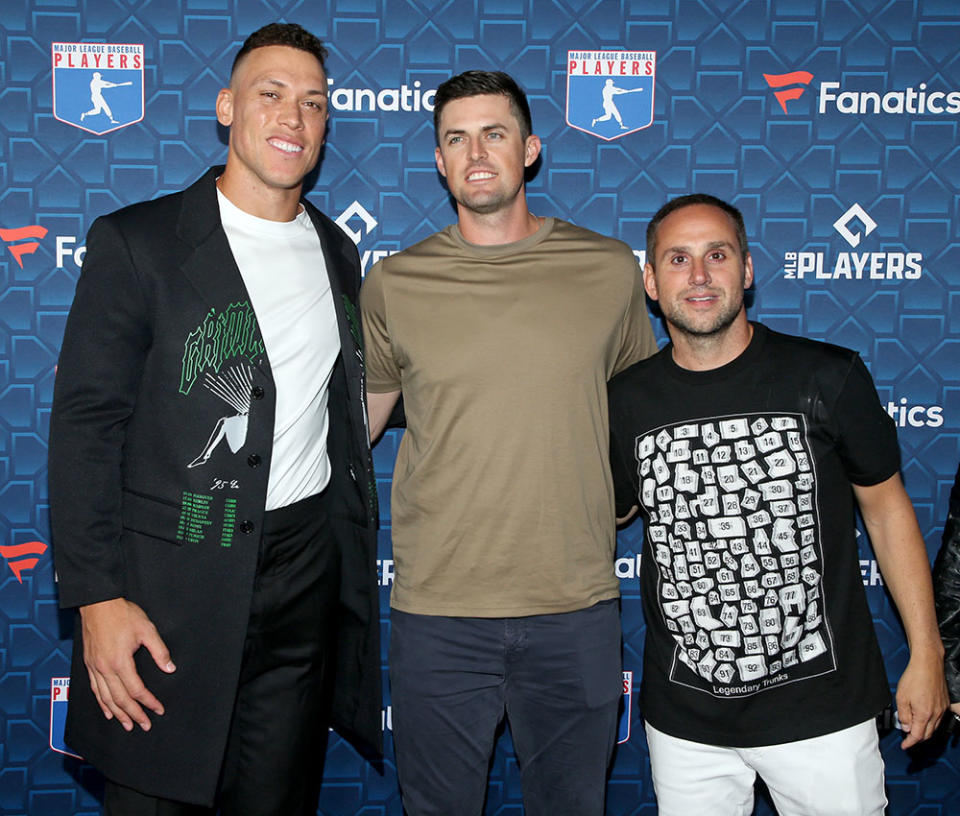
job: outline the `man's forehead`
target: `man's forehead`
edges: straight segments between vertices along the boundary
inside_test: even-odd
[[[232,79],[253,82],[269,80],[275,78],[282,80],[286,74],[293,72],[300,74],[312,74],[319,91],[324,92],[327,86],[327,77],[322,65],[315,55],[304,50],[282,45],[268,45],[251,50],[237,65]]]
[[[736,236],[736,226],[732,217],[721,209],[710,204],[693,204],[674,211],[668,215],[662,220],[658,231],[661,235],[668,231],[679,231],[689,233],[709,230],[718,234],[715,241],[722,242]]]
[[[504,125],[513,119],[509,100],[506,96],[490,94],[480,94],[452,100],[446,104],[441,112],[440,122],[441,130],[462,126],[466,124],[483,127],[498,124]]]

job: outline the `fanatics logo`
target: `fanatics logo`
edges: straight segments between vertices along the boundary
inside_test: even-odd
[[[567,90],[566,121],[570,126],[609,141],[648,127],[652,124],[654,112],[654,87],[656,71],[656,51],[569,51],[567,65]]]
[[[141,121],[144,117],[144,46],[139,44],[75,43],[54,42],[52,47],[53,101],[53,115],[58,120],[94,134],[101,135]]]
[[[23,227],[10,229],[0,228],[0,239],[8,244],[8,249],[21,269],[23,268],[23,256],[34,253],[39,247],[38,240],[24,240],[28,239],[43,239],[47,233],[47,229],[39,225],[32,225]],[[23,242],[21,243],[10,243],[12,242]]]
[[[25,543],[12,545],[0,546],[0,556],[6,560],[7,564],[16,577],[19,583],[23,583],[22,573],[35,567],[39,561],[39,557],[47,550],[47,545],[39,541],[32,541]]]
[[[788,113],[787,102],[800,98],[813,78],[813,74],[806,71],[795,71],[783,74],[763,74],[765,80],[770,88],[777,89],[774,94],[784,113]]]

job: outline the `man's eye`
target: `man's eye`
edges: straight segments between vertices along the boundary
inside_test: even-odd
[[[671,259],[671,263],[676,264],[681,264],[687,261],[687,256],[683,255],[676,255]]]

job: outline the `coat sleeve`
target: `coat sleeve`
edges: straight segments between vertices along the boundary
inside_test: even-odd
[[[949,509],[943,535],[942,544],[934,565],[934,587],[937,616],[945,651],[945,671],[951,702],[960,702],[960,467],[951,494]]]
[[[86,255],[65,330],[56,377],[49,439],[49,487],[52,536],[61,607],[72,607],[123,596],[125,587],[121,546],[123,449],[127,423],[135,408],[144,361],[151,344],[149,315],[129,247],[115,219],[110,216],[95,220],[88,235]]]

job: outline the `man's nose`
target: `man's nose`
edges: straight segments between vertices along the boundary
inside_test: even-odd
[[[695,259],[691,262],[690,273],[690,282],[695,285],[703,285],[710,282],[710,275],[705,262],[701,259]]]
[[[288,101],[283,103],[279,120],[282,123],[295,130],[303,127],[303,112],[299,103],[295,101]]]

